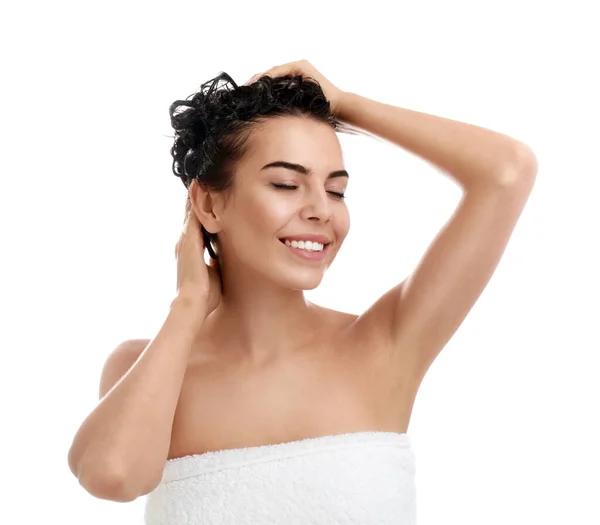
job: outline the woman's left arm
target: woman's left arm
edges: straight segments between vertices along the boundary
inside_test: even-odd
[[[498,265],[532,189],[537,174],[537,160],[530,148],[517,140],[484,128],[385,104],[351,93],[344,93],[339,100],[339,118],[355,127],[392,142],[432,163],[457,181],[464,191],[457,209],[430,244],[416,267],[410,275],[383,295],[356,320],[353,333],[365,336],[364,344],[381,349],[389,354],[394,372],[416,390],[431,365],[462,323],[488,283]]]
[[[482,186],[511,184],[516,178],[530,176],[537,171],[537,161],[533,152],[526,144],[503,134],[478,126],[382,103],[351,92],[342,92],[338,97],[338,115],[340,119],[354,126],[393,143],[433,164],[456,181],[464,190]]]
[[[507,136],[484,128],[375,101],[337,87],[308,61],[304,59],[273,67],[262,73],[253,76],[245,85],[250,84],[262,76],[300,75],[318,82],[330,104],[331,113],[336,114],[339,119],[389,141],[432,163],[453,178],[465,189],[482,186],[511,184],[516,177],[527,176],[537,171],[537,160],[531,149],[523,143]]]
[[[529,147],[520,141],[484,128],[378,102],[338,88],[305,59],[272,68],[263,74],[273,76],[302,74],[318,81],[331,105],[331,110],[340,120],[378,137],[388,140],[433,164],[456,181],[464,191],[457,209],[432,242],[410,276],[384,294],[353,323],[351,330],[354,338],[361,337],[365,348],[374,348],[387,353],[394,362],[393,370],[416,389],[431,364],[464,320],[494,273],[530,194],[537,174],[537,159]]]

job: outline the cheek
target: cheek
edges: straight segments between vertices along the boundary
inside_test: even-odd
[[[262,236],[266,233],[277,231],[289,222],[290,218],[293,214],[293,208],[283,199],[277,199],[270,195],[260,195],[253,199],[247,199],[244,206],[242,215],[246,224],[246,229],[252,229],[257,236]]]
[[[343,240],[347,235],[349,231],[350,227],[350,216],[347,207],[345,210],[341,211],[335,215],[335,223],[334,227],[336,236],[339,240]]]
[[[254,200],[248,212],[248,217],[260,224],[261,228],[276,229],[287,223],[295,212],[294,206],[285,199],[272,195],[265,194]]]

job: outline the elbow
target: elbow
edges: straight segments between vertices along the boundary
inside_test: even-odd
[[[538,167],[538,162],[537,157],[531,148],[526,144],[520,143],[518,150],[517,159],[517,163],[519,167],[519,171],[524,174],[533,178],[537,175]]]
[[[81,486],[90,494],[96,498],[118,502],[131,502],[142,496],[152,492],[160,483],[162,479],[162,469],[154,470],[152,474],[135,470],[113,467],[106,461],[91,460],[84,457],[77,460],[73,449],[69,452],[68,461],[69,467]]]
[[[96,498],[106,500],[118,502],[131,502],[138,498],[141,494],[136,488],[130,477],[119,474],[116,471],[108,469],[95,469],[84,466],[76,470],[76,476],[81,486],[90,494]]]
[[[131,502],[138,498],[141,494],[133,490],[123,477],[115,476],[86,476],[84,473],[79,479],[80,485],[91,495],[99,499],[117,502]]]
[[[513,159],[502,172],[502,181],[505,186],[511,187],[524,181],[534,182],[538,171],[538,164],[536,155],[530,147],[520,142],[516,145]]]

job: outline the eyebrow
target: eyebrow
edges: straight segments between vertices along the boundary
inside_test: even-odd
[[[274,167],[279,167],[295,171],[300,173],[304,175],[310,175],[314,172],[302,165],[288,162],[284,161],[276,161],[265,165],[261,170]],[[344,177],[349,178],[349,173],[345,170],[338,170],[332,172],[327,176],[327,180],[333,178],[340,177]]]

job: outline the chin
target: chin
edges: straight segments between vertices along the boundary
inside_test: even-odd
[[[326,259],[321,261],[306,261],[293,255],[290,257],[288,253],[276,251],[278,252],[260,260],[263,266],[267,262],[266,274],[271,280],[275,281],[282,287],[294,290],[312,290],[318,287],[321,283],[325,273],[331,263],[330,256],[326,256]],[[286,251],[288,248],[282,245]]]
[[[322,270],[312,269],[307,269],[309,270],[301,271],[297,270],[290,272],[289,269],[280,281],[283,286],[295,290],[312,290],[316,288],[321,284],[324,275]]]

